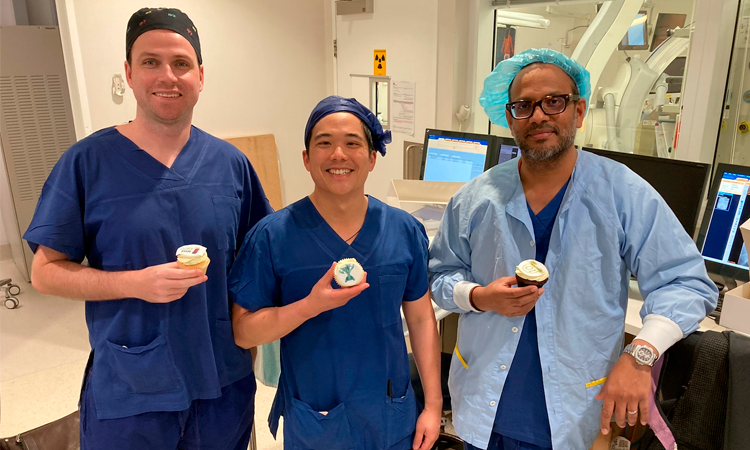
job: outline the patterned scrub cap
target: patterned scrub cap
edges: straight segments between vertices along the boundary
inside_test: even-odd
[[[174,8],[142,8],[133,14],[128,22],[126,34],[126,57],[129,61],[132,47],[137,38],[146,32],[159,29],[164,29],[173,31],[184,37],[192,46],[196,52],[199,64],[202,64],[202,58],[199,38],[197,30],[190,18],[184,13],[178,9]]]

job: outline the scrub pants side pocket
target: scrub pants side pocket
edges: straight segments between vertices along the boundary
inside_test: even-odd
[[[401,322],[401,306],[406,286],[407,274],[401,275],[383,275],[379,276],[379,283],[381,298],[382,326],[387,327]]]
[[[216,195],[212,195],[216,222],[216,235],[218,248],[222,251],[235,250],[237,246],[237,234],[241,205],[241,199]]]
[[[345,405],[341,403],[325,414],[314,410],[307,404],[293,397],[284,415],[284,421],[285,439],[292,448],[338,450],[349,450],[354,448],[354,441]]]
[[[134,394],[159,394],[178,390],[183,387],[183,382],[174,363],[174,359],[165,336],[161,335],[145,346],[133,347],[129,348],[106,341],[106,350],[102,356],[107,359],[104,367],[112,373],[99,375],[110,380],[112,398],[119,398]]]
[[[411,383],[407,383],[407,389],[404,395],[400,397],[392,397],[386,396],[385,414],[386,424],[386,444],[385,448],[389,448],[413,435],[416,427],[417,415],[417,405],[416,398]],[[411,448],[411,442],[410,440],[407,448]]]

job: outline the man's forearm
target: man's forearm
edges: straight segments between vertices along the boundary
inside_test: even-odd
[[[412,351],[418,368],[425,395],[425,406],[440,411],[442,407],[441,379],[440,372],[441,368],[439,338],[431,304],[428,299],[429,309],[429,316],[414,318],[406,314]]]
[[[32,269],[32,284],[39,292],[49,295],[54,295],[72,299],[93,301],[117,299],[136,296],[134,271],[108,272],[92,268],[67,260],[58,260],[39,265],[34,265]]]
[[[233,314],[233,325],[235,344],[243,348],[249,348],[273,342],[285,336],[314,316],[307,306],[304,299],[282,307],[270,307],[261,309],[255,312],[250,312],[235,304]]]

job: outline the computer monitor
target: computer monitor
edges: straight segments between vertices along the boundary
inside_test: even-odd
[[[513,138],[494,136],[494,143],[490,149],[489,149],[484,170],[487,170],[497,165],[517,157],[521,155],[521,150]]]
[[[647,20],[648,18],[647,11],[641,9],[629,28],[626,34],[618,45],[618,50],[646,50],[649,48],[648,39]]]
[[[692,238],[694,234],[698,218],[704,197],[706,183],[709,176],[710,164],[684,161],[589,148],[582,149],[617,161],[627,166],[652,186],[664,199],[684,228]]]
[[[708,201],[698,236],[697,245],[704,258],[708,272],[721,276],[727,280],[749,281],[748,260],[739,226],[750,217],[750,202],[748,198],[748,192],[750,188],[750,167],[719,163],[716,169],[709,193]]]
[[[494,136],[432,129],[426,129],[425,134],[424,149],[422,159],[422,164],[420,180],[432,181],[467,182],[480,174],[484,171],[488,150],[494,142]]]

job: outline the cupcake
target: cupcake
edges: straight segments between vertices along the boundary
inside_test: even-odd
[[[207,249],[200,245],[192,244],[194,245],[185,245],[178,248],[176,253],[178,266],[183,269],[200,269],[205,274],[210,261],[207,255]]]
[[[532,285],[539,287],[542,287],[548,280],[549,274],[547,269],[542,263],[535,260],[526,260],[517,265],[515,274],[517,281],[517,286],[522,287]]]
[[[334,269],[334,278],[337,284],[342,287],[350,287],[360,284],[364,276],[364,270],[360,264],[353,258],[346,258],[348,259],[343,259],[337,262]]]

